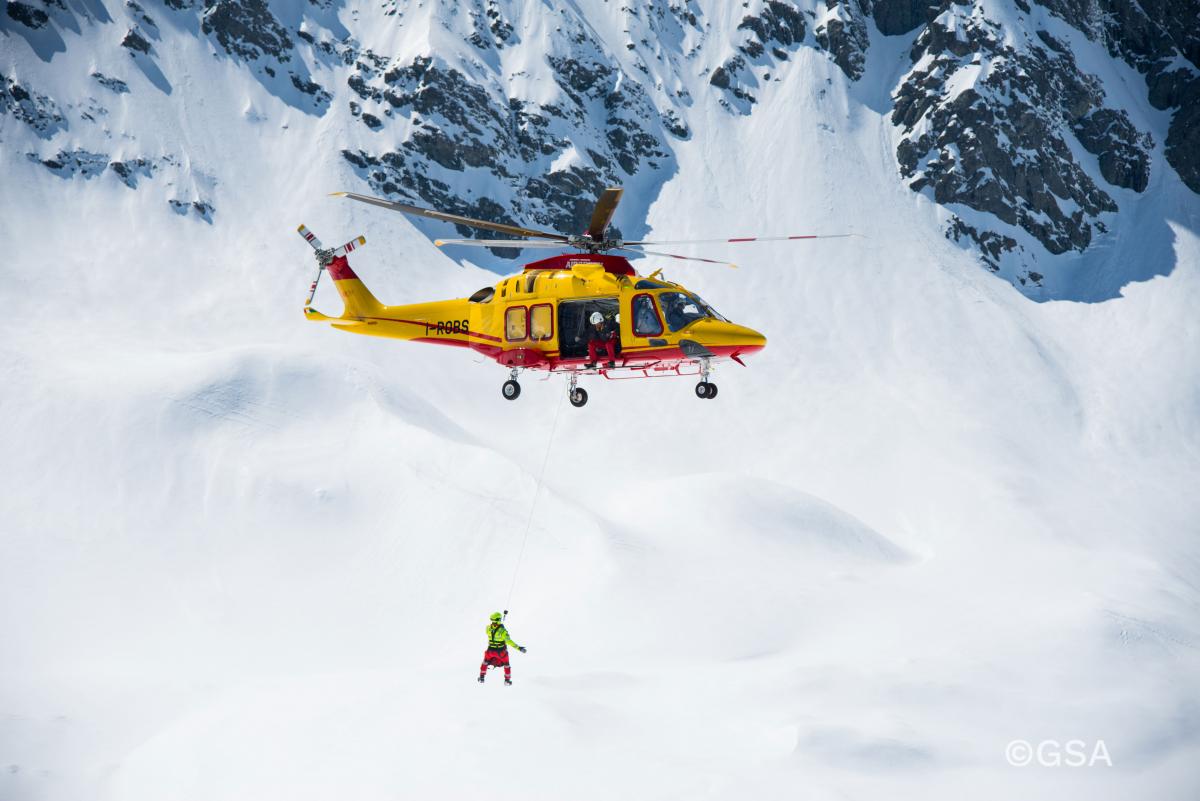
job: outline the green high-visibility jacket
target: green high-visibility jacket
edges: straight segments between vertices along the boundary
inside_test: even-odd
[[[511,638],[505,627],[501,624],[489,624],[486,630],[488,638],[488,645],[489,649],[497,650],[505,648],[510,645],[519,650],[520,646],[514,641]]]

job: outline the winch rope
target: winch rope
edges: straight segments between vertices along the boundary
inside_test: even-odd
[[[521,546],[516,564],[514,568],[512,579],[504,607],[506,611],[510,605],[525,551],[544,478],[545,472],[552,446],[559,416],[563,404],[561,396],[557,404],[547,445],[537,482],[535,486],[535,490],[526,524]]]

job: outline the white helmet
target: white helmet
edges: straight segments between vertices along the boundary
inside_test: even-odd
[[[596,311],[590,315],[590,320],[591,324],[599,324],[603,322],[603,316],[600,312]]]

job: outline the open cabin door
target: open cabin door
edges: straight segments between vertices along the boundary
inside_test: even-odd
[[[598,311],[619,330],[619,300],[615,297],[600,297],[583,299],[559,301],[558,324],[560,359],[585,358],[588,354],[587,337],[588,319],[592,313]],[[620,337],[617,339],[617,352],[620,353]]]

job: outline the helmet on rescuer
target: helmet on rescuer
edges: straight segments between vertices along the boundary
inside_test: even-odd
[[[495,622],[499,622],[502,620],[502,616],[500,612],[495,612],[490,615],[490,619]]]
[[[603,321],[603,315],[597,311],[592,313],[590,317],[590,321],[593,325],[597,324],[601,324]]]

